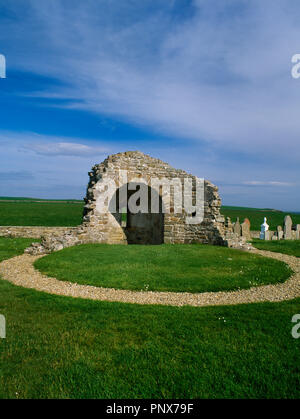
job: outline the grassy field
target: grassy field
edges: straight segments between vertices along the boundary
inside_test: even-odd
[[[158,291],[197,292],[235,290],[239,288],[249,288],[255,285],[283,282],[290,276],[291,272],[287,265],[276,260],[222,247],[203,245],[163,245],[159,246],[87,244],[64,249],[51,254],[36,261],[34,266],[47,275],[60,279],[83,284],[124,289]]]
[[[0,279],[0,313],[6,315],[7,327],[7,338],[0,340],[0,398],[300,398],[300,339],[292,339],[291,332],[293,315],[300,312],[300,299],[288,302],[202,308],[149,306],[99,302],[55,296],[20,288]],[[29,242],[19,239],[1,239],[0,260],[22,251]]]
[[[70,199],[49,199],[37,198],[17,197],[1,197],[0,195],[0,201],[14,201],[23,202],[21,201],[30,202],[67,202],[82,203],[82,200]]]
[[[69,200],[46,200],[30,198],[0,197],[0,226],[7,226],[11,225],[18,226],[75,226],[81,223],[83,208],[84,204],[83,201]],[[238,216],[241,222],[246,218],[250,218],[252,230],[260,230],[260,226],[263,221],[263,217],[266,216],[271,229],[276,229],[277,225],[282,225],[284,218],[288,213],[267,209],[263,209],[239,207],[233,207],[223,206],[221,210],[222,214],[230,217],[234,222]],[[300,214],[294,214],[290,213],[294,224],[300,223]]]
[[[300,257],[300,240],[291,241],[291,240],[269,241],[257,240],[253,240],[252,243],[256,248],[263,250],[267,250],[269,251],[282,253],[295,256]]]
[[[68,202],[64,201],[60,202],[30,202],[32,201],[24,202],[8,202],[5,200],[0,201],[0,225],[5,226],[66,226],[76,226],[80,224],[82,220],[83,202]]]
[[[221,213],[226,217],[230,217],[232,222],[236,221],[237,217],[239,217],[241,223],[246,218],[250,219],[251,225],[251,230],[260,230],[260,227],[263,222],[265,216],[267,218],[267,222],[270,226],[270,230],[275,230],[278,225],[283,225],[284,218],[287,214],[291,216],[294,224],[300,224],[300,214],[282,212],[269,209],[263,209],[240,207],[232,207],[222,206]]]

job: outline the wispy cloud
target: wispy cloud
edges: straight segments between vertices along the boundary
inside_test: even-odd
[[[97,154],[101,155],[108,152],[108,148],[96,146],[93,147],[86,145],[78,143],[66,142],[59,142],[57,143],[40,143],[24,144],[24,149],[30,150],[40,155],[51,156],[75,156],[84,157],[93,156]]]
[[[12,182],[18,181],[31,180],[35,178],[34,174],[28,171],[12,171],[2,172],[1,170],[0,175],[0,182],[4,181],[7,182],[14,181]]]
[[[88,178],[88,172],[93,165],[102,161],[109,153],[106,144],[101,145],[96,141],[81,139],[51,136],[28,132],[24,133],[6,132],[0,131],[0,144],[1,166],[0,179],[1,185],[0,196],[31,196],[49,198],[80,198],[84,196]]]
[[[246,181],[242,182],[243,185],[254,186],[294,186],[295,184],[290,182],[274,181]]]
[[[171,13],[178,2],[158,2],[162,8],[153,6],[152,13],[146,13],[151,2],[134,0],[130,2],[101,2],[93,0],[84,3],[76,0],[71,3],[54,0],[50,3],[31,0],[29,12],[14,24],[26,35],[23,43],[28,44],[35,38],[35,47],[30,56],[22,56],[15,64],[32,71],[57,77],[66,83],[65,87],[42,93],[46,96],[69,99],[68,107],[119,116],[137,124],[147,125],[158,131],[215,144],[234,150],[240,150],[255,154],[263,147],[267,149],[269,156],[280,155],[289,160],[300,159],[300,148],[298,138],[300,123],[298,112],[298,84],[290,75],[290,58],[298,50],[300,7],[298,2],[291,0],[287,6],[285,1],[257,0],[250,2],[236,0],[211,2],[199,0],[190,3],[193,7],[190,14],[183,19],[175,19]],[[34,30],[25,30],[34,22]],[[283,151],[281,145],[284,140],[285,146]]]
[[[260,200],[265,199],[263,187],[274,186],[289,191],[299,177],[300,141],[299,95],[300,81],[291,78],[291,56],[300,52],[300,6],[298,0],[263,0],[217,0],[213,2],[205,0],[156,0],[135,0],[125,1],[83,0],[42,2],[38,0],[5,1],[0,37],[1,43],[9,53],[9,67],[51,77],[60,81],[37,94],[41,97],[50,99],[48,104],[87,111],[148,128],[153,132],[167,134],[170,138],[165,156],[167,160],[171,154],[178,166],[199,171],[200,176],[226,180],[230,184],[235,184],[237,179],[250,198],[250,191]],[[93,157],[91,148],[99,147],[94,160],[100,161],[102,147],[118,151],[116,143],[107,147],[107,141],[100,139],[92,143],[80,138],[33,138],[29,135],[19,141],[16,136],[11,138],[23,150],[46,161],[53,156],[81,159],[85,168]],[[188,145],[172,152],[171,139],[178,137]],[[253,179],[285,179],[285,182],[254,180]],[[212,153],[211,161],[205,161],[203,157]],[[295,203],[295,193],[289,192],[289,197]],[[262,186],[256,189],[244,186]]]
[[[105,154],[107,154],[112,151],[111,145],[104,142],[101,145],[101,140],[93,139],[95,140],[80,138],[81,139],[59,136],[54,136],[30,132],[21,132],[1,131],[0,129],[0,148],[3,153],[9,149],[18,150],[22,152],[33,152],[40,155],[49,156],[69,156],[87,158],[91,157],[100,158]]]

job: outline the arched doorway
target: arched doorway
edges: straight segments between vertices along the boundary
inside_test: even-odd
[[[156,245],[164,243],[164,218],[162,198],[157,192],[156,190],[143,183],[131,182],[129,187],[128,183],[118,188],[110,202],[109,209],[124,231],[128,244],[149,244]],[[132,207],[130,203],[135,200],[135,194],[138,192],[144,196],[148,197],[145,209],[145,202],[142,210],[136,211],[131,211]],[[151,212],[151,203],[154,199],[158,204],[157,212]],[[114,207],[113,202],[116,202],[116,212],[112,211]],[[136,202],[137,207],[141,205],[138,198]]]

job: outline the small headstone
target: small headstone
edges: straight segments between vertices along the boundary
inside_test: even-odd
[[[268,241],[271,239],[271,232],[267,230],[268,231],[265,231],[264,235],[264,239]]]
[[[292,220],[290,216],[288,214],[284,219],[284,237],[287,241],[288,240],[292,239]]]
[[[274,233],[272,237],[272,240],[278,240],[278,236],[277,233]]]
[[[264,217],[264,221],[262,225],[261,226],[260,239],[263,240],[268,240],[270,239],[266,239],[266,233],[269,229],[269,225],[267,223],[267,219],[268,218]]]
[[[234,233],[239,236],[241,236],[241,226],[239,220],[239,218],[237,218],[237,220],[234,224]]]
[[[247,219],[246,217],[241,225],[241,232],[242,236],[246,238],[246,240],[250,240],[251,239],[250,228],[250,222],[248,218]]]
[[[296,227],[296,240],[300,240],[300,224],[297,224]]]
[[[283,231],[282,226],[277,226],[277,232],[278,240],[282,240],[283,238],[283,233],[284,235]]]

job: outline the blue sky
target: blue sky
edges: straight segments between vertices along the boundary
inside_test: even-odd
[[[174,166],[210,180],[219,186],[223,204],[273,208],[300,211],[299,179],[300,141],[300,79],[291,78],[291,57],[300,51],[300,3],[295,0],[150,0],[54,0],[50,1],[28,0],[0,0],[0,53],[6,56],[7,79],[0,79],[0,196],[29,196],[45,198],[82,198],[85,194],[88,172],[93,164],[101,162],[108,154],[129,150],[139,150],[166,161]]]

